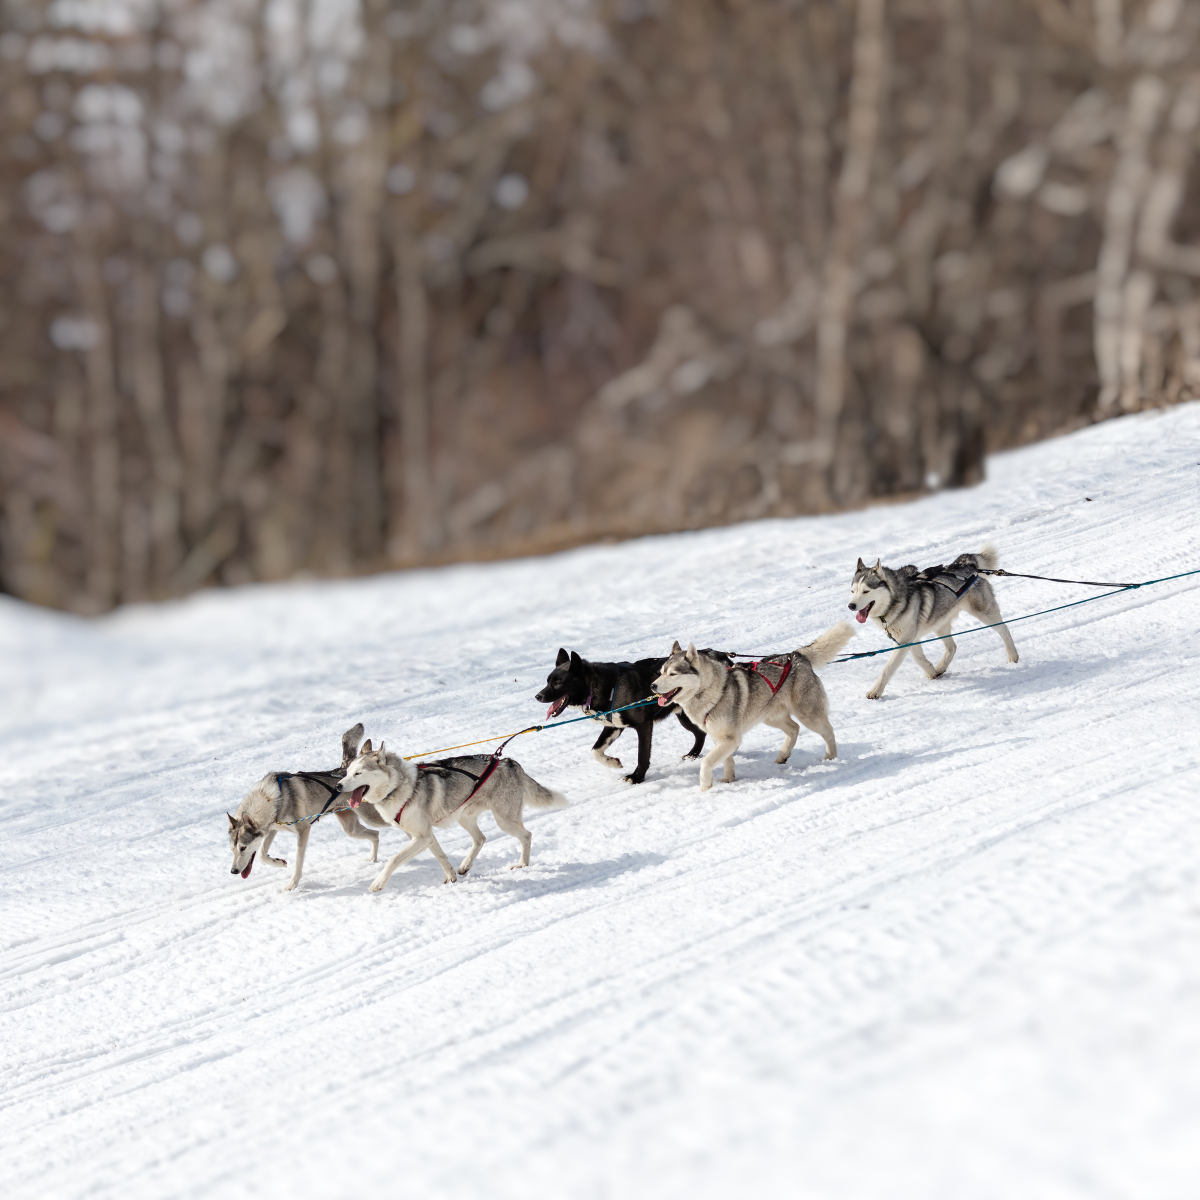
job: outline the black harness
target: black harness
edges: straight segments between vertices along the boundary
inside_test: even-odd
[[[329,792],[329,796],[319,813],[312,819],[314,823],[329,810],[331,804],[340,793],[339,788],[332,785],[326,780],[313,773],[307,772],[283,772],[275,774],[277,781],[281,787],[283,779],[300,778],[319,784]]]
[[[619,684],[621,675],[623,671],[634,669],[634,664],[630,662],[622,662],[614,664],[615,670],[615,677],[606,702],[603,708],[597,709],[592,708],[593,695],[590,690],[583,708],[598,712],[611,712],[614,707],[613,701],[616,689]]]
[[[979,573],[972,572],[957,589],[945,580],[949,578],[961,580],[961,576],[955,574],[943,566],[940,565],[920,570],[912,579],[916,582],[925,582],[937,584],[952,592],[956,598],[960,598],[979,580]]]

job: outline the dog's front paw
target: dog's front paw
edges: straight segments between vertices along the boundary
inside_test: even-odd
[[[623,776],[623,781],[627,783],[636,785],[642,783],[644,780],[645,776],[635,771],[635,772]]]
[[[783,765],[787,763],[790,757],[790,754],[786,754],[780,753],[775,760],[776,765]]]
[[[510,870],[524,869],[527,864],[520,862],[510,865]]]
[[[284,892],[289,892],[295,890],[298,885],[299,880],[292,880],[281,889]]]
[[[691,751],[682,756],[681,762],[682,761],[696,760],[700,758],[702,754],[702,750],[694,750],[696,751]]]
[[[387,879],[378,876],[369,886],[368,891],[373,893],[377,893],[383,890],[386,885]]]
[[[871,699],[880,699],[883,693],[883,689],[879,687],[872,688],[866,695],[866,698]]]
[[[287,864],[287,860],[275,858],[266,855],[263,855],[261,860],[265,863],[274,867],[285,867]]]

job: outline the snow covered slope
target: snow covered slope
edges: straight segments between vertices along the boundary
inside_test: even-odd
[[[509,750],[534,776],[572,798],[569,811],[531,815],[532,867],[510,873],[518,846],[493,829],[473,873],[451,888],[429,854],[402,868],[380,896],[365,891],[376,870],[330,820],[315,830],[301,888],[283,895],[284,873],[259,865],[247,882],[229,874],[225,814],[264,770],[330,767],[351,723],[408,754],[521,727],[543,715],[533,699],[561,644],[598,658],[661,654],[675,637],[755,652],[798,645],[843,616],[855,557],[930,564],[994,539],[1008,569],[1085,578],[1146,579],[1200,567],[1200,404],[1112,422],[995,460],[981,488],[833,518],[767,522],[496,565],[217,593],[88,622],[0,603],[2,757],[0,761],[0,1185],[8,1197],[436,1196],[779,1196],[849,1200],[1195,1196],[1200,1165],[1200,632],[1200,576],[1011,626],[1022,660],[1011,667],[992,631],[962,637],[950,674],[932,683],[907,662],[881,702],[864,699],[879,661],[832,665],[823,672],[841,756],[823,764],[819,740],[804,730],[789,766],[773,764],[780,734],[760,727],[738,753],[738,782],[701,795],[680,727],[661,725],[648,782],[634,789],[590,759],[591,724],[520,738]],[[1006,618],[1091,593],[1066,585],[997,580]],[[441,837],[452,859],[468,844],[457,827]],[[629,733],[614,748],[633,761]],[[869,629],[850,648],[878,645]]]

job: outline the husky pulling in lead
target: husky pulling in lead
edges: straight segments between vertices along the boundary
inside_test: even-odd
[[[651,697],[651,684],[663,667],[665,657],[618,663],[589,662],[576,653],[560,648],[555,667],[547,678],[547,684],[534,698],[540,703],[549,703],[546,720],[556,718],[568,707],[581,707],[587,714],[604,713]],[[638,760],[635,770],[623,778],[632,785],[642,783],[649,768],[654,725],[674,713],[686,730],[694,736],[694,745],[684,758],[699,758],[707,736],[703,729],[697,728],[677,706],[646,705],[600,718],[606,726],[593,746],[592,755],[607,768],[622,769],[621,760],[607,753],[607,749],[626,728],[634,729],[638,738]]]
[[[338,769],[303,773],[269,772],[249,791],[239,805],[235,815],[229,815],[229,834],[233,860],[231,873],[249,877],[257,853],[269,866],[286,867],[286,860],[271,857],[268,852],[277,833],[289,828],[297,835],[297,850],[291,879],[283,890],[293,890],[300,880],[311,828],[320,814],[339,806],[338,784],[346,769],[357,754],[363,727],[361,723],[346,731],[342,739],[342,763]],[[368,861],[376,861],[379,834],[361,825],[359,817],[382,828],[386,822],[369,806],[356,813],[343,809],[335,814],[345,833],[353,839],[371,841],[372,849]],[[363,749],[371,749],[369,740]]]
[[[397,825],[413,840],[387,861],[368,890],[381,891],[396,868],[428,848],[444,869],[446,884],[468,871],[486,840],[478,826],[477,817],[489,809],[500,829],[521,841],[522,853],[513,869],[528,866],[532,837],[522,820],[523,805],[554,810],[569,807],[565,797],[533,780],[515,760],[482,755],[458,756],[419,766],[387,751],[382,742],[377,752],[368,748],[349,764],[339,786],[354,810],[368,802],[390,823]],[[473,845],[456,872],[436,838],[434,830],[456,821],[471,837]]]
[[[911,564],[895,570],[881,565],[880,561],[868,568],[859,557],[852,583],[849,609],[856,613],[856,620],[862,624],[869,618],[876,621],[890,639],[901,646],[890,655],[878,679],[866,695],[870,699],[881,698],[884,689],[910,651],[930,680],[944,675],[957,649],[951,634],[952,620],[965,609],[986,625],[994,625],[1006,649],[1009,663],[1018,662],[1018,651],[1004,622],[992,587],[986,578],[975,575],[980,568],[996,570],[998,559],[994,547],[987,543],[978,554],[962,554],[950,564],[920,570]],[[944,639],[944,653],[935,668],[919,645],[902,645],[927,639],[931,634]]]
[[[662,705],[676,703],[691,720],[714,736],[714,747],[700,762],[700,785],[703,792],[712,787],[714,765],[724,761],[723,781],[729,783],[735,780],[733,756],[746,732],[762,722],[784,731],[785,740],[775,761],[781,765],[788,760],[800,731],[796,720],[822,737],[826,746],[826,760],[837,757],[835,734],[829,722],[827,694],[814,669],[827,665],[843,648],[855,632],[847,622],[839,622],[808,645],[787,655],[758,664],[758,669],[729,665],[725,657],[690,646],[684,652],[676,641],[657,679],[651,684]],[[761,668],[773,664],[780,669],[779,682],[771,681]]]

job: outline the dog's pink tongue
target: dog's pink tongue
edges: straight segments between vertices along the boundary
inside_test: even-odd
[[[360,806],[368,789],[367,785],[362,785],[352,791],[350,802],[351,809]]]
[[[256,852],[251,855],[252,856],[244,869],[240,874],[241,879],[246,879],[250,875],[256,853]]]
[[[560,713],[565,704],[565,697],[551,703],[547,710],[546,719],[552,719]]]
[[[670,701],[669,696],[665,694],[661,694],[658,698],[657,702],[658,706],[664,706],[671,702]]]
[[[859,610],[856,614],[856,619],[858,623],[863,623],[867,620],[868,614],[866,610]]]

